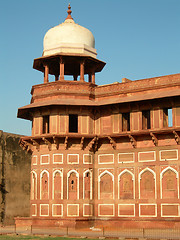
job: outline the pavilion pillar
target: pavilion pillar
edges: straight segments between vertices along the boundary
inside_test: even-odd
[[[60,59],[60,71],[59,80],[64,80],[64,62],[62,56]]]
[[[48,65],[44,65],[44,83],[45,83],[49,82],[49,78],[48,77],[49,73],[49,69]]]
[[[91,81],[94,85],[95,83],[95,71],[93,71],[92,74],[92,81]]]
[[[84,71],[85,61],[84,60],[80,62],[80,81],[84,82]]]

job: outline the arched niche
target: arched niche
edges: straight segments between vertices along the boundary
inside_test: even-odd
[[[167,167],[162,171],[160,176],[161,186],[161,198],[164,199],[170,199],[179,198],[179,186],[178,181],[179,183],[179,177],[178,173],[175,169],[171,167]]]
[[[140,172],[139,175],[139,198],[142,199],[156,199],[156,176],[155,172],[151,169],[150,168],[146,168]]]
[[[41,172],[40,177],[40,199],[45,200],[49,199],[49,172],[46,170],[45,170]]]
[[[37,199],[37,173],[33,171],[31,173],[31,200],[33,200]]]
[[[107,171],[105,171],[99,175],[99,180],[98,178],[99,184],[99,192],[98,190],[99,199],[113,199],[114,197],[114,175],[110,172],[106,170]]]
[[[67,177],[67,184],[68,182],[67,189],[67,195],[68,193],[67,198],[70,200],[74,200],[79,199],[79,175],[77,171],[76,170],[72,170],[68,172]]]
[[[92,172],[90,170],[86,170],[83,174],[83,199],[92,199]]]
[[[134,174],[128,170],[126,170],[128,169],[124,170],[119,174],[118,179],[118,198],[121,199],[133,199],[134,197]]]
[[[61,171],[59,170],[57,170],[53,172],[53,199],[57,200],[59,199],[63,199],[63,176]]]

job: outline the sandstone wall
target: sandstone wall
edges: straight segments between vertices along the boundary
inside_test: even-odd
[[[29,216],[30,206],[29,202],[30,194],[30,173],[31,155],[29,154],[20,147],[18,143],[21,136],[19,135],[7,133],[0,131],[0,220],[1,224],[5,224],[6,225],[14,223],[14,216]]]

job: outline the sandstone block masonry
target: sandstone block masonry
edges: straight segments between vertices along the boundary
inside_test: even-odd
[[[28,216],[30,207],[29,205],[30,187],[30,158],[31,158],[30,154],[26,152],[20,147],[18,143],[21,136],[19,135],[4,132],[0,130],[0,220],[1,224],[5,225],[14,224],[14,216]]]

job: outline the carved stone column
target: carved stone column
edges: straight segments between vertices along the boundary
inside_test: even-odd
[[[80,62],[80,81],[84,82],[84,71],[85,61],[84,60]]]
[[[64,62],[62,56],[60,59],[60,73],[59,80],[64,80]]]
[[[44,72],[44,83],[45,83],[49,82],[49,78],[48,77],[49,73],[49,69],[48,65],[44,65],[44,69],[45,67]]]

